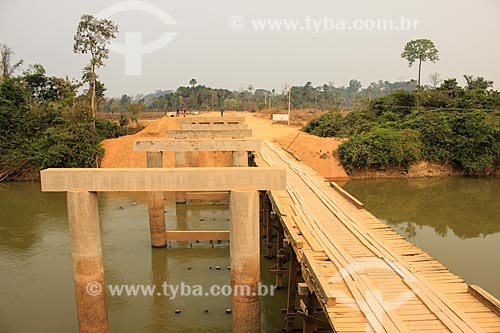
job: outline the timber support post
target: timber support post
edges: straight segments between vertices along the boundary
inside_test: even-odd
[[[273,248],[273,219],[271,215],[272,209],[272,207],[266,195],[264,198],[264,226],[266,241],[266,257],[270,260],[273,256],[272,250]]]
[[[283,273],[284,271],[283,266],[285,261],[288,260],[288,255],[289,255],[284,247],[284,232],[282,226],[277,222],[277,232],[276,255],[276,288],[283,288]],[[271,229],[273,227],[272,222],[270,224]],[[293,248],[292,251],[293,253]]]
[[[298,279],[299,271],[299,267],[295,252],[291,249],[290,259],[289,274],[288,288],[287,307],[285,321],[285,332],[293,332],[294,326],[295,318],[297,314],[296,309],[296,300]]]

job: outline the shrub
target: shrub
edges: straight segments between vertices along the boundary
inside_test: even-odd
[[[421,157],[421,153],[422,147],[419,132],[411,129],[400,130],[396,130],[388,128],[376,128],[369,132],[356,135],[340,145],[338,149],[338,154],[344,167],[350,175],[354,169],[368,170],[370,169],[385,170],[389,167],[403,167],[407,170],[411,162],[418,161]]]

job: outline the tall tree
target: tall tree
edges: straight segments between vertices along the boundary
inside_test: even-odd
[[[0,44],[0,82],[8,78],[22,65],[23,61],[22,59],[13,64],[11,63],[14,57],[14,53],[11,48],[4,44]]]
[[[421,72],[422,62],[430,61],[434,63],[439,60],[438,51],[434,44],[431,40],[427,39],[416,39],[418,40],[413,40],[407,43],[401,56],[408,61],[410,68],[417,60],[419,65],[418,76],[418,85],[421,86]]]
[[[108,58],[109,54],[109,46],[111,39],[115,38],[118,31],[118,26],[112,21],[105,19],[100,19],[88,14],[86,14],[81,17],[74,39],[73,51],[76,53],[85,54],[90,53],[91,57],[88,67],[90,71],[89,89],[91,92],[92,115],[95,123],[96,105],[96,90],[97,82],[96,69],[104,65],[104,60]]]
[[[198,94],[196,90],[196,88],[197,80],[193,78],[193,79],[190,80],[189,83],[191,86],[192,90],[192,93],[195,93],[190,96],[193,96],[194,100],[192,100],[192,107],[197,108],[198,106]]]

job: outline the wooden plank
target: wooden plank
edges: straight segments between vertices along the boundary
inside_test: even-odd
[[[291,150],[283,146],[280,147],[295,158],[294,159],[298,160],[296,161],[301,161],[301,158]]]
[[[364,209],[364,204],[341,187],[336,183],[334,182],[330,182],[329,185],[345,198],[355,205],[358,209]]]
[[[331,294],[329,286],[329,282],[327,278],[321,275],[321,270],[313,256],[315,254],[311,251],[304,251],[303,254],[304,254],[303,259],[307,265],[310,270],[310,272],[316,281],[317,283],[322,300],[321,301],[327,306],[331,306],[335,305],[335,298]]]
[[[468,288],[468,292],[478,300],[492,311],[498,316],[500,316],[500,301],[483,289],[476,285],[469,285]]]

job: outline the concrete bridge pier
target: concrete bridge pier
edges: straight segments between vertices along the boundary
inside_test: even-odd
[[[232,331],[252,333],[260,332],[260,302],[258,294],[258,286],[260,278],[259,202],[259,191],[246,191],[234,190],[230,192],[230,212],[231,216],[230,233],[231,286],[233,291],[232,300]]]
[[[148,205],[150,229],[151,243],[153,247],[163,247],[167,245],[165,216],[163,192],[156,192],[148,192]],[[147,152],[147,168],[163,168],[163,152]]]
[[[175,152],[175,167],[177,168],[188,167],[188,152],[184,151],[177,151],[179,152]],[[184,191],[176,191],[175,194],[175,199],[176,203],[181,204],[185,204],[186,202],[186,192]]]
[[[103,259],[102,252],[97,197],[97,193],[93,192],[79,191],[71,191],[67,193],[67,202],[69,229],[70,236],[77,309],[77,315],[79,323],[79,329],[80,333],[100,333],[108,332],[108,320],[105,296],[106,294],[104,279]]]
[[[232,154],[232,166],[235,167],[248,167],[248,152],[244,151],[233,151]]]

